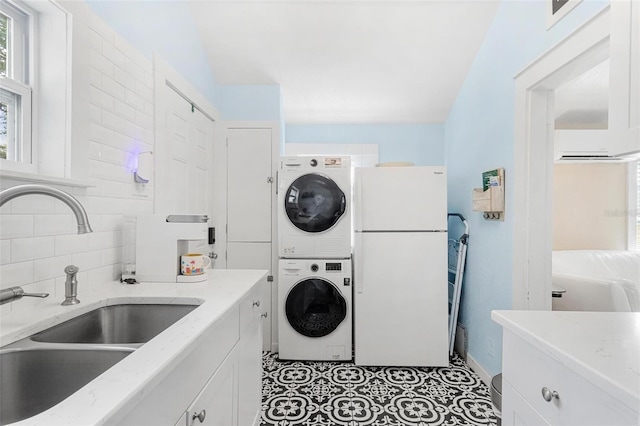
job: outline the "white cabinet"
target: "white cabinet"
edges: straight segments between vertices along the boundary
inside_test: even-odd
[[[611,2],[610,67],[610,85],[609,126],[611,141],[610,155],[617,155],[640,151],[640,0],[617,0]]]
[[[153,388],[145,392],[145,396],[132,411],[116,418],[117,425],[160,425],[193,426],[203,425],[218,426],[250,426],[259,424],[261,402],[262,342],[261,317],[262,313],[261,286],[257,282],[251,290],[213,323],[209,329],[195,341],[188,353],[176,368],[164,372],[153,380],[157,382]]]
[[[513,425],[598,425],[607,426],[638,425],[638,413],[616,399],[607,392],[573,371],[550,354],[539,349],[532,344],[509,331],[505,330],[503,342],[503,379],[502,424],[506,426]]]
[[[225,362],[207,383],[203,389],[185,413],[176,426],[182,426],[211,425],[230,426],[236,424],[234,420],[235,409],[234,398],[234,374],[235,366],[233,362]]]
[[[266,351],[272,351],[271,345],[275,338],[272,334],[272,319],[271,310],[274,288],[273,280],[276,261],[272,255],[278,251],[274,247],[274,237],[276,222],[276,187],[275,183],[279,149],[279,133],[277,123],[267,122],[227,122],[226,127],[226,215],[227,221],[226,250],[226,267],[230,269],[267,269],[270,275],[263,284],[262,307],[263,338],[262,349]]]
[[[256,286],[242,301],[240,307],[240,340],[234,351],[236,355],[238,374],[238,426],[245,426],[258,425],[260,419],[262,367],[262,359],[255,354],[261,354],[262,341],[261,324],[264,305],[260,286]]]

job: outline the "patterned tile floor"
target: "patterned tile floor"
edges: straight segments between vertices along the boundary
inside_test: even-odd
[[[456,353],[446,368],[395,367],[366,367],[356,366],[352,363],[281,361],[272,353],[263,353],[263,393],[261,426],[296,426],[345,425],[351,426],[370,425],[374,426],[435,425],[496,425],[496,418],[492,412],[489,389]]]

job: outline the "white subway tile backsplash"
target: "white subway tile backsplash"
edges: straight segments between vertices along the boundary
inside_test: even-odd
[[[144,108],[144,101],[143,97],[136,93],[130,90],[126,90],[125,97],[125,99],[126,103],[130,105],[139,110],[143,110]]]
[[[55,210],[55,204],[57,201],[53,198],[41,195],[26,195],[14,199],[6,204],[11,207],[11,212],[14,214],[53,213]]]
[[[101,251],[102,261],[101,260],[102,266],[105,266],[122,262],[122,250],[121,247],[105,249]]]
[[[152,129],[154,123],[153,118],[152,116],[141,111],[136,111],[135,117],[136,123],[145,129]]]
[[[89,86],[89,97],[91,104],[95,105],[103,109],[110,111],[114,111],[114,97],[110,94],[104,91],[93,86]],[[103,77],[103,83],[107,78],[108,77]]]
[[[46,237],[22,238],[12,239],[11,244],[12,262],[21,262],[54,256],[55,252],[54,247],[54,239],[51,235]]]
[[[34,281],[39,281],[56,278],[57,277],[65,276],[64,268],[72,263],[72,255],[66,255],[64,256],[60,256],[37,260],[34,261]]]
[[[98,250],[122,246],[122,232],[120,229],[119,231],[101,232],[94,232],[89,236],[88,247],[89,250]]]
[[[96,159],[102,162],[120,166],[127,164],[128,158],[131,155],[126,151],[121,149],[106,145],[101,145],[100,152],[100,156]]]
[[[74,216],[71,214],[66,215],[34,215],[34,234],[37,236],[41,236],[60,235],[72,233],[77,231],[77,223]]]
[[[95,105],[90,105],[89,108],[89,119],[91,123],[94,123],[101,124],[101,117],[102,117],[101,113],[102,109]]]
[[[11,247],[10,240],[0,240],[0,265],[9,264],[11,261]]]
[[[136,82],[135,77],[130,74],[125,70],[118,67],[115,69],[115,73],[114,77],[115,81],[127,88],[131,90],[136,90]]]
[[[145,79],[145,73],[144,68],[139,65],[138,65],[134,59],[128,58],[126,62],[126,64],[125,68],[127,72],[133,76],[136,80],[140,81],[144,81]]]
[[[137,112],[135,108],[119,100],[115,100],[115,113],[124,118],[130,121],[135,120],[136,116],[136,112]]]
[[[91,49],[90,52],[90,63],[92,67],[97,69],[101,73],[106,76],[112,78],[114,77],[114,73],[115,67],[114,63],[105,58],[101,53]]]
[[[115,30],[106,23],[96,15],[93,15],[90,20],[89,25],[90,29],[95,32],[109,44],[113,45],[116,37],[120,37],[116,34]]]
[[[111,96],[116,99],[123,100],[125,99],[125,87],[121,84],[117,82],[114,79],[104,76],[102,78],[102,90],[107,94]]]
[[[154,151],[154,81],[152,61],[134,47],[96,16],[90,14],[89,49],[89,66],[73,74],[88,83],[85,89],[88,97],[88,123],[80,124],[89,128],[87,154],[89,176],[84,180],[95,187],[84,188],[57,187],[73,194],[86,208],[94,233],[80,235],[76,234],[76,222],[67,205],[50,197],[36,196],[21,197],[8,203],[0,208],[0,285],[4,287],[15,285],[29,286],[31,291],[55,292],[56,303],[61,302],[64,294],[64,267],[70,263],[79,266],[79,292],[81,300],[84,286],[119,278],[123,256],[135,257],[135,215],[153,212],[153,183],[146,185],[144,192],[136,190],[131,171],[131,157],[133,152]],[[32,303],[44,303],[37,300],[13,303],[9,310],[22,309]],[[0,183],[1,188],[23,183],[3,179]]]
[[[102,51],[102,45],[104,41],[104,39],[94,30],[92,29],[88,32],[90,33],[89,40],[91,48],[101,53]]]
[[[91,269],[101,267],[101,254],[100,250],[93,250],[80,253],[73,254],[71,255],[72,259],[71,263],[79,267],[81,271],[88,271]]]
[[[90,176],[96,178],[122,181],[123,182],[129,181],[130,175],[126,171],[122,165],[118,165],[89,159],[90,171]]]
[[[89,139],[93,141],[101,143],[108,144],[114,139],[114,132],[110,129],[106,128],[105,126],[94,123],[89,123]]]
[[[16,262],[4,265],[0,265],[0,288],[7,288],[13,286],[33,283],[33,261],[28,261],[26,262]]]
[[[121,277],[122,269],[121,264],[113,264],[115,265],[110,265],[92,269],[93,270],[88,271],[88,277],[87,282],[93,285],[100,285],[110,281],[117,280]]]
[[[89,81],[90,85],[95,87],[99,89],[102,87],[102,74],[99,70],[95,68],[91,68],[90,71],[89,77]]]
[[[125,205],[126,202],[124,197],[132,198],[131,197],[133,190],[133,182],[107,181],[102,186],[103,192],[102,196],[111,199],[118,199],[118,205],[121,206]],[[131,176],[131,181],[133,180],[132,174]]]
[[[126,129],[127,123],[125,119],[107,111],[103,111],[102,117],[102,121],[104,126],[117,132],[127,134]]]
[[[103,215],[102,217],[101,226],[99,231],[123,231],[123,215]]]
[[[69,254],[73,254],[85,251],[88,249],[88,234],[70,234],[68,235],[62,235],[54,237],[55,253],[56,256],[60,256]],[[92,228],[94,225],[92,222]]]
[[[117,49],[116,49],[114,45],[109,43],[103,43],[102,49],[102,53],[104,57],[114,63],[118,67],[126,69],[127,59],[125,55]]]
[[[25,215],[20,215],[2,214],[0,217],[0,239],[6,239],[30,237],[34,235],[34,225],[33,216]]]
[[[148,101],[152,101],[153,99],[153,88],[147,85],[146,82],[142,81],[137,81],[135,87],[136,91],[144,100]]]

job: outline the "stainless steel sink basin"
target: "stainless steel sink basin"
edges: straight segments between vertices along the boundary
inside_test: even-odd
[[[148,304],[121,304],[102,307],[87,313],[31,336],[31,340],[38,342],[55,343],[127,344],[134,344],[145,343],[196,308],[198,305]]]
[[[0,351],[0,425],[4,425],[34,416],[52,407],[65,399],[131,353],[127,350],[43,349],[6,349]]]

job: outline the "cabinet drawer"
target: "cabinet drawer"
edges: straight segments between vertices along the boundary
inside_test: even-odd
[[[503,379],[530,404],[532,408],[545,418],[548,423],[555,425],[637,425],[638,413],[615,399],[601,389],[577,374],[549,355],[539,350],[512,333],[505,331],[504,336]],[[548,402],[543,397],[542,390],[546,387],[550,392],[557,391],[557,397]]]

